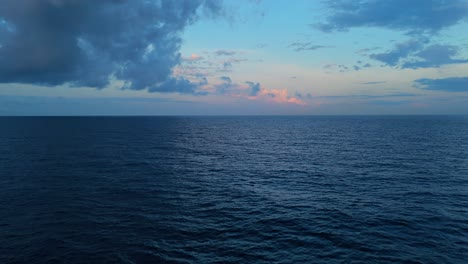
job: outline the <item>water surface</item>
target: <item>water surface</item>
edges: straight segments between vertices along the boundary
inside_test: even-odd
[[[98,117],[0,118],[0,263],[442,263],[465,263],[468,258],[468,116],[391,116],[381,117]]]

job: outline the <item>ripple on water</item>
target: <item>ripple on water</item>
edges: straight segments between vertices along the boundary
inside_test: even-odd
[[[468,257],[468,139],[468,119],[464,117],[288,117],[54,118],[0,118],[0,145],[3,151],[0,160],[0,263],[357,263],[464,263]]]

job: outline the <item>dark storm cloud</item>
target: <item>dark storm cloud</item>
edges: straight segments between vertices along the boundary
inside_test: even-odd
[[[0,4],[0,83],[28,83],[54,86],[67,83],[73,86],[86,86],[103,88],[109,84],[110,77],[125,81],[124,88],[139,90],[148,89],[148,91],[193,93],[197,86],[184,79],[171,77],[172,68],[181,62],[179,51],[181,43],[180,32],[197,19],[197,10],[203,8],[202,13],[213,17],[222,12],[220,1],[214,0],[161,0],[157,1],[135,0],[2,0]]]
[[[344,31],[356,27],[379,27],[403,31],[410,33],[420,33],[424,32],[433,33],[445,28],[456,24],[468,16],[468,5],[466,1],[462,0],[367,0],[363,1],[347,0],[327,0],[326,3],[331,10],[331,14],[324,23],[314,26],[325,32],[338,31]]]
[[[415,87],[423,89],[436,91],[457,92],[468,92],[468,77],[450,77],[452,78],[434,79],[421,79],[415,80]]]

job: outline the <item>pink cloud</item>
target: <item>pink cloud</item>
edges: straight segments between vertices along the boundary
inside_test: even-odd
[[[283,104],[292,104],[303,105],[307,105],[305,102],[298,98],[293,96],[289,96],[288,94],[288,90],[284,88],[282,89],[272,89],[262,88],[257,96],[250,96],[249,99],[256,100],[263,100],[270,101]]]
[[[190,62],[192,62],[199,61],[204,59],[205,58],[197,54],[192,54],[188,57],[184,57],[183,60]]]

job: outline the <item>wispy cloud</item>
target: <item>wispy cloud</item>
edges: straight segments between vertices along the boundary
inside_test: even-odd
[[[331,48],[331,46],[321,45],[314,44],[313,42],[294,42],[287,46],[289,47],[293,49],[293,50],[297,52],[304,51],[309,51],[326,48]]]
[[[214,55],[215,54],[218,56],[232,56],[238,54],[238,51],[232,50],[221,50],[223,49],[214,51]]]
[[[370,48],[366,48],[360,49],[355,52],[357,54],[364,55],[368,55],[368,53],[381,49],[381,47],[374,47]]]
[[[203,56],[196,54],[192,54],[189,56],[183,56],[181,63],[174,67],[173,71],[173,75],[178,77],[187,78],[190,80],[194,77],[199,79],[199,76],[219,76],[220,74],[224,75],[231,72],[235,69],[235,65],[248,61],[248,59],[243,57],[231,55],[218,55],[220,49],[215,51],[207,51],[203,52]],[[228,52],[231,54],[245,54],[244,51],[233,50]],[[227,50],[221,50],[224,52]]]
[[[385,81],[374,81],[372,82],[363,82],[360,84],[368,85],[383,84],[387,82]]]

